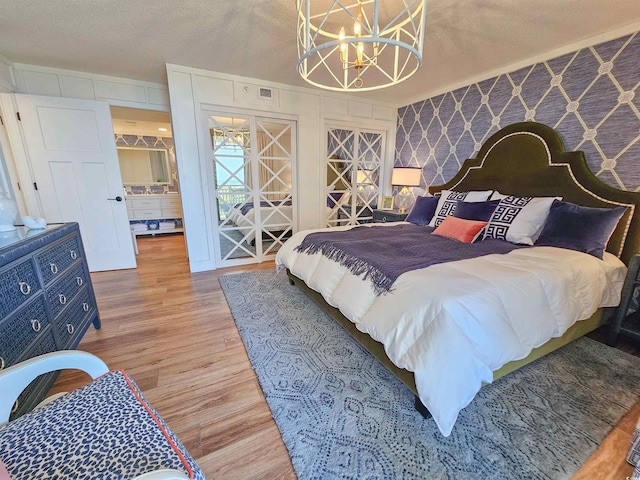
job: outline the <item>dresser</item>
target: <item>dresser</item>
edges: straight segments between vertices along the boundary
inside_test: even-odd
[[[373,222],[376,223],[393,222],[404,221],[409,213],[399,213],[398,210],[389,210],[373,209]]]
[[[163,220],[169,220],[174,222],[175,227],[170,229],[162,230],[144,230],[142,231],[134,230],[135,235],[153,234],[182,232],[183,228],[179,225],[182,225],[182,212],[180,196],[177,194],[168,194],[164,195],[129,195],[125,197],[128,217],[131,223],[143,223],[152,220],[160,221]],[[175,224],[175,220],[179,220],[178,224]]]
[[[75,348],[92,322],[96,329],[100,329],[100,321],[79,229],[77,222],[50,226],[43,230],[28,230],[23,226],[12,232],[0,232],[0,369],[4,368],[38,355],[55,351]],[[12,419],[30,410],[42,400],[57,377],[57,372],[40,376],[26,388],[14,406]]]

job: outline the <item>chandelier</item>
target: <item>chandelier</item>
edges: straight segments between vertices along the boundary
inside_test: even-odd
[[[365,91],[379,89],[397,84],[413,75],[421,65],[426,11],[425,0],[296,0],[298,13],[298,48],[299,60],[296,68],[303,79],[314,86],[335,91],[347,91],[354,90]]]

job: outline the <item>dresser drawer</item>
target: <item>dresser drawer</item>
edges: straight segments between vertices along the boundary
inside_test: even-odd
[[[1,323],[2,333],[0,336],[0,367],[13,365],[20,356],[50,324],[50,322],[46,315],[44,296],[40,295],[39,297],[22,308],[18,312]]]
[[[161,201],[161,205],[163,209],[167,208],[171,208],[180,209],[181,205],[181,203],[180,198],[176,195],[165,195],[164,197],[160,199]]]
[[[127,200],[128,204],[130,204],[132,209],[160,209],[162,205],[160,198],[154,197],[148,198],[142,195],[135,197],[128,197]]]
[[[396,211],[388,210],[390,211],[380,210],[373,210],[373,218],[375,223],[379,223],[394,222],[403,221],[406,219],[407,213],[402,214]]]
[[[0,273],[0,318],[4,317],[16,309],[40,290],[40,284],[33,264],[30,260],[26,260]]]
[[[157,219],[162,218],[162,209],[134,209],[133,214],[132,220],[136,220]]]
[[[162,217],[160,218],[182,218],[182,213],[180,209],[178,208],[163,208],[162,211]]]
[[[47,289],[47,295],[54,317],[57,317],[66,306],[70,304],[76,295],[87,281],[88,275],[85,269],[84,264],[80,263],[67,272],[66,274]]]
[[[80,257],[81,251],[79,246],[78,237],[74,235],[59,242],[36,256],[36,259],[46,285],[55,278],[62,275],[67,268],[68,268]]]
[[[56,319],[56,329],[61,348],[66,349],[70,348],[74,339],[80,335],[86,322],[87,317],[93,314],[96,310],[96,306],[92,296],[88,287],[83,287],[80,293],[64,311],[64,316]]]

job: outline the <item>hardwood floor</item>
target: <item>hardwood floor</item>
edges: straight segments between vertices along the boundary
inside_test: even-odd
[[[137,270],[92,273],[103,328],[97,332],[91,327],[78,348],[98,355],[113,369],[125,369],[185,445],[209,479],[294,479],[295,475],[287,452],[252,369],[218,280],[220,276],[243,271],[274,268],[273,262],[190,274],[182,236],[138,237],[139,250]],[[633,468],[625,462],[625,457],[640,410],[639,404],[628,413],[574,478],[606,480],[623,479],[632,474]],[[54,385],[52,393],[73,389],[87,381],[87,376],[65,371]]]

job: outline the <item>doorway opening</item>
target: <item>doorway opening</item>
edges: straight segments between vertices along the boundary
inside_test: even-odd
[[[162,235],[183,235],[184,230],[181,198],[180,194],[174,144],[169,113],[113,106],[110,107],[115,138],[123,184],[123,189],[134,248],[138,254],[138,241],[150,242]]]

